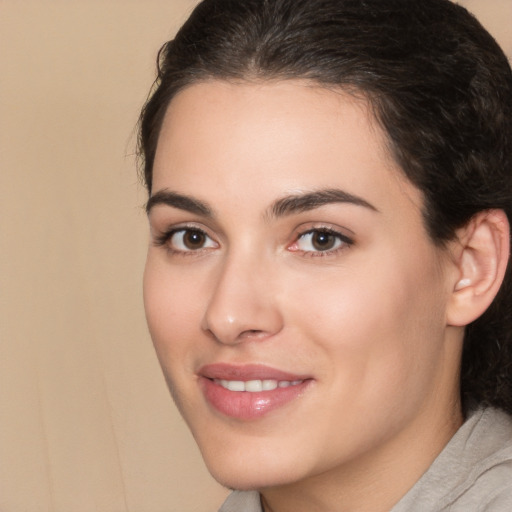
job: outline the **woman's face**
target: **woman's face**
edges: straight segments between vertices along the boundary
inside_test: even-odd
[[[148,204],[151,236],[144,281],[145,304],[150,331],[172,395],[196,439],[211,472],[221,482],[234,488],[257,488],[297,482],[313,476],[346,469],[373,459],[399,458],[400,450],[410,450],[443,408],[457,400],[457,371],[460,343],[447,342],[452,335],[445,319],[455,271],[450,258],[430,241],[421,219],[422,195],[405,178],[388,155],[385,138],[362,100],[297,81],[235,84],[213,81],[188,87],[172,100],[162,128],[155,159],[152,198]]]

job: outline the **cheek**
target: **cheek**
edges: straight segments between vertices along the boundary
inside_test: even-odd
[[[207,340],[201,330],[202,312],[200,298],[206,296],[206,291],[202,290],[198,279],[190,280],[188,273],[173,270],[160,255],[149,255],[144,274],[144,303],[147,322],[155,351],[174,402],[187,422],[193,413],[188,405],[191,396],[195,396],[196,389],[195,364],[197,353],[207,353]]]
[[[339,389],[355,390],[370,400],[380,401],[384,393],[400,393],[408,386],[425,387],[434,370],[435,363],[440,356],[444,329],[442,298],[437,292],[441,282],[434,261],[419,268],[413,258],[412,263],[405,264],[390,253],[386,260],[383,250],[378,262],[367,262],[359,268],[352,267],[333,269],[331,275],[313,282],[306,277],[296,280],[298,284],[293,296],[302,298],[291,307],[289,324],[296,325],[306,339],[314,340],[315,348],[321,350],[330,361],[325,378],[336,382]]]
[[[159,256],[150,253],[147,260],[143,283],[145,312],[150,333],[160,362],[165,369],[174,362],[181,367],[185,361],[185,355],[192,345],[189,340],[197,338],[196,334],[200,328],[201,313],[198,298],[205,292],[199,287],[200,280],[189,281],[186,273],[171,270]]]

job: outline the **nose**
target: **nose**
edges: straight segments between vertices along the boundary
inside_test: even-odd
[[[275,282],[272,265],[267,262],[259,261],[254,257],[242,257],[236,258],[230,258],[225,261],[215,277],[212,286],[212,293],[204,315],[202,326],[205,331],[209,331],[217,341],[223,344],[236,344],[246,340],[263,340],[276,334],[282,329],[283,321],[279,307],[276,303]]]

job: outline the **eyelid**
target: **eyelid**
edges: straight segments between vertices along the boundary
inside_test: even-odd
[[[204,247],[196,249],[183,250],[171,247],[169,243],[173,236],[178,233],[190,231],[197,232],[202,234],[214,243],[217,248],[219,246],[219,242],[210,234],[209,230],[202,226],[192,223],[187,223],[183,224],[179,224],[170,226],[162,230],[154,230],[159,232],[153,233],[153,244],[158,247],[165,246],[169,252],[176,254],[187,255],[200,253],[204,250],[209,250],[215,247]]]
[[[293,241],[287,248],[290,252],[302,253],[302,255],[317,256],[322,257],[335,255],[353,245],[355,241],[352,235],[348,235],[343,231],[353,231],[346,229],[342,229],[329,224],[313,224],[315,223],[302,226],[296,229]],[[298,248],[298,244],[301,239],[307,235],[322,232],[330,234],[335,237],[341,242],[341,246],[336,247],[332,249],[320,250],[306,250]]]

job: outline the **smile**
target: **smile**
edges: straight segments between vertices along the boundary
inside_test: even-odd
[[[247,392],[254,393],[264,391],[271,391],[280,388],[286,388],[290,386],[296,386],[305,381],[299,380],[290,381],[284,380],[280,381],[271,379],[243,381],[234,380],[214,379],[215,383],[230,391],[239,392]]]
[[[269,413],[278,410],[303,395],[313,380],[310,376],[293,374],[261,365],[233,365],[224,363],[208,365],[199,370],[199,382],[204,398],[211,409],[223,416],[243,420],[256,420]]]

